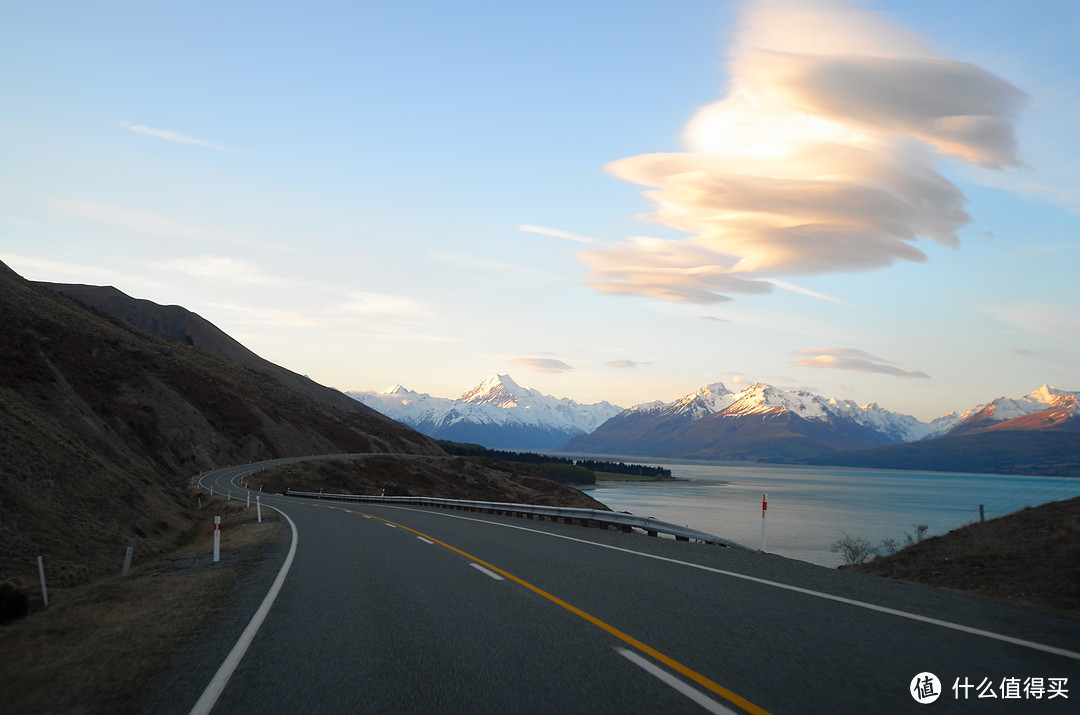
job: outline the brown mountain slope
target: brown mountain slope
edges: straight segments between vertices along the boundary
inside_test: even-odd
[[[51,582],[59,586],[118,566],[128,545],[153,552],[171,545],[189,527],[187,485],[191,477],[213,466],[286,456],[335,452],[379,452],[440,455],[444,452],[429,438],[371,411],[346,411],[299,394],[270,376],[192,346],[165,341],[26,281],[0,262],[0,582],[11,579],[26,583],[36,581],[36,555],[45,556]]]
[[[148,300],[134,298],[111,286],[99,286],[38,282],[37,284],[63,294],[85,305],[118,318],[142,330],[170,341],[184,343],[222,356],[244,367],[269,375],[290,388],[315,400],[347,411],[358,412],[370,415],[379,413],[336,390],[319,384],[312,380],[262,358],[200,315],[176,305],[164,306]]]

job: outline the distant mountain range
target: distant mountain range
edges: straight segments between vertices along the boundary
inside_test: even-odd
[[[637,405],[608,420],[594,432],[571,439],[562,451],[693,458],[783,461],[903,468],[1065,474],[1080,473],[1080,392],[1069,392],[1045,385],[1020,399],[999,398],[959,414],[953,412],[928,423],[872,405],[860,406],[852,402],[824,398],[802,390],[787,391],[759,383],[735,393],[717,382],[671,403],[656,402]],[[994,443],[999,446],[992,458],[984,454]]]
[[[1020,398],[999,398],[961,413],[951,413],[927,422],[871,404],[861,406],[852,401],[825,398],[804,390],[786,390],[760,383],[735,392],[716,382],[671,402],[654,401],[623,409],[605,402],[587,406],[519,386],[507,375],[496,375],[456,399],[435,397],[396,386],[383,392],[349,392],[351,397],[430,436],[453,441],[478,443],[490,448],[556,450],[575,453],[681,458],[824,463],[931,470],[1063,474],[1080,474],[1080,394],[1045,385]]]
[[[353,391],[346,394],[372,408],[433,438],[459,442],[479,444],[492,449],[549,450],[559,447],[575,436],[593,431],[608,419],[622,412],[623,408],[604,402],[584,406],[570,399],[546,396],[537,390],[519,385],[507,374],[496,374],[455,399],[435,397],[397,385],[380,393]]]

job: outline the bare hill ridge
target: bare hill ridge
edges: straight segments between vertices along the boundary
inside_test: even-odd
[[[153,552],[169,546],[191,526],[185,489],[191,477],[214,466],[313,453],[373,452],[443,455],[434,441],[341,395],[348,410],[294,391],[274,376],[185,343],[164,340],[25,280],[0,262],[0,580],[34,581],[37,555],[45,556],[52,584],[75,582],[118,563],[128,545]]]
[[[178,305],[161,305],[145,299],[134,298],[111,286],[100,286],[38,282],[37,284],[67,296],[82,304],[118,318],[140,329],[169,341],[187,344],[224,357],[241,366],[269,375],[288,387],[315,400],[346,411],[375,415],[379,413],[336,390],[317,383],[306,376],[300,375],[261,357],[203,317]]]

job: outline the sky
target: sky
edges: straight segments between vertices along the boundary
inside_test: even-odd
[[[670,401],[717,381],[734,390],[759,382],[883,407],[925,420],[1048,384],[1080,391],[1080,39],[1080,4],[1070,0],[753,0],[460,2],[67,2],[11,0],[0,13],[0,260],[31,280],[115,286],[131,296],[192,309],[273,362],[342,390],[381,390],[396,385],[453,398],[498,372],[548,394],[584,403]]]

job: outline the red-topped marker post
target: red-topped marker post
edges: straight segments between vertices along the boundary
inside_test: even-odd
[[[219,562],[220,558],[220,546],[221,524],[221,516],[215,516],[214,527],[214,545],[213,562]]]
[[[762,498],[761,529],[761,542],[759,552],[765,552],[766,536],[766,523],[767,501],[767,494],[763,494]]]

